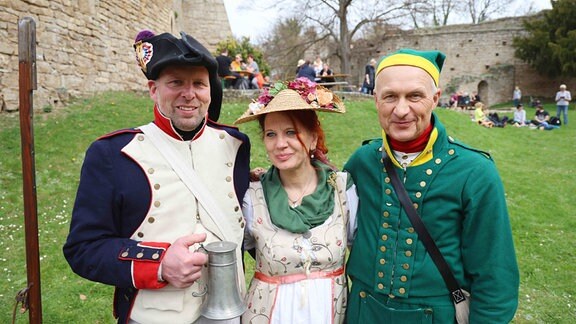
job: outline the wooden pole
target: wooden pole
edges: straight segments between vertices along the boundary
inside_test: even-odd
[[[28,283],[27,292],[23,306],[29,307],[29,323],[33,324],[42,323],[39,251],[37,205],[35,173],[34,143],[33,130],[33,90],[37,89],[36,70],[36,30],[35,21],[29,17],[24,17],[19,21],[18,28],[19,72],[19,104],[21,139],[22,155],[23,191],[24,205],[25,229],[27,276]]]

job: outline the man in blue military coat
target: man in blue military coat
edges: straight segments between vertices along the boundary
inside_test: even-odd
[[[192,37],[181,32],[181,39],[167,33],[156,35],[149,31],[142,31],[137,37],[134,45],[137,61],[148,81],[149,93],[154,102],[154,123],[136,128],[121,130],[101,137],[88,148],[83,165],[68,237],[64,247],[64,254],[74,272],[90,280],[115,286],[114,313],[120,323],[206,323],[210,321],[201,317],[202,293],[206,287],[206,254],[197,251],[200,242],[206,243],[223,240],[235,242],[240,247],[242,242],[244,222],[241,212],[241,200],[248,187],[250,143],[247,136],[234,127],[217,124],[222,98],[221,84],[217,74],[217,63],[208,50]],[[165,155],[168,151],[184,168],[196,172],[198,181],[187,183]],[[222,212],[216,215],[209,212],[210,206],[194,194],[189,185],[209,194]],[[245,290],[242,263],[238,262],[237,270],[241,293]],[[240,257],[239,247],[235,253]]]

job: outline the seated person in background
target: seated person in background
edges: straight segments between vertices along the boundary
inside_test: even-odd
[[[232,71],[239,71],[244,70],[246,69],[246,65],[243,61],[242,56],[241,54],[236,54],[235,56],[235,60],[232,62],[230,66]]]
[[[313,67],[310,65],[310,61],[306,60],[303,65],[301,65],[297,73],[297,78],[304,77],[308,78],[310,81],[315,82],[316,74]]]
[[[480,97],[477,93],[476,91],[473,91],[470,97],[470,105],[474,107],[477,102],[481,102],[481,98]]]
[[[523,104],[518,104],[515,111],[514,112],[513,120],[511,122],[514,126],[519,127],[526,126],[526,112],[523,108]]]
[[[323,66],[322,70],[320,71],[319,76],[322,77],[319,82],[335,82],[335,78],[333,77],[327,77],[329,76],[333,76],[333,72],[329,67],[328,63],[324,63]],[[325,87],[329,88],[333,86],[332,85],[328,85]]]
[[[249,82],[248,78],[243,76],[237,72],[246,70],[246,65],[243,61],[242,56],[239,52],[235,57],[234,61],[230,64],[230,69],[239,76],[235,84],[235,88],[238,89],[248,89],[249,87]]]
[[[494,126],[499,127],[505,127],[509,118],[506,116],[502,117],[502,119],[500,119],[497,113],[489,113],[488,116],[489,120],[493,122]]]
[[[536,126],[538,129],[543,130],[550,130],[555,129],[560,127],[553,125],[549,124],[550,117],[549,113],[545,110],[541,104],[539,104],[536,108],[535,117],[532,121],[531,119],[531,124]]]
[[[458,99],[458,95],[457,93],[453,93],[450,97],[449,102],[449,107],[451,108],[455,108],[457,107]]]
[[[495,124],[491,121],[490,121],[486,113],[487,113],[487,108],[483,103],[479,102],[478,101],[475,105],[474,120],[480,125],[488,128],[492,128]]]
[[[313,63],[313,67],[316,75],[315,81],[318,82],[322,82],[320,78],[319,77],[323,68],[324,64],[320,56],[317,56]]]
[[[218,75],[220,78],[225,79],[225,86],[228,87],[232,86],[236,88],[239,81],[241,81],[241,76],[237,73],[231,71],[231,67],[232,59],[228,55],[228,49],[223,49],[220,55],[215,58],[218,63]],[[227,77],[234,77],[232,78],[225,78]]]
[[[253,74],[249,77],[250,87],[250,88],[255,89],[259,89],[260,87],[258,81],[259,80],[258,75],[260,75],[259,67],[252,54],[248,54],[247,61],[246,70],[252,73]]]
[[[463,94],[459,96],[458,101],[458,107],[465,109],[470,106],[470,95],[466,92],[463,93]]]

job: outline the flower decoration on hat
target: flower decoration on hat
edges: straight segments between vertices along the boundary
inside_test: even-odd
[[[304,77],[302,77],[291,81],[277,82],[271,86],[263,89],[259,97],[249,104],[249,108],[235,123],[237,124],[256,119],[260,115],[268,113],[280,111],[299,110],[307,109],[328,112],[336,112],[341,113],[345,112],[345,106],[341,99],[328,89]]]

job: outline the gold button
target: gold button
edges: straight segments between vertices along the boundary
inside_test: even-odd
[[[413,203],[414,208],[417,209],[418,209],[419,205],[417,203]]]
[[[389,298],[393,299],[396,297],[392,294],[389,294],[388,296]]]
[[[235,212],[239,211],[239,206],[235,206],[234,209]]]
[[[125,251],[126,252],[124,252],[120,255],[125,258],[129,255],[129,253]]]
[[[379,261],[381,265],[384,265],[386,261],[384,260],[386,259],[380,259]]]
[[[154,223],[155,222],[155,218],[153,217],[149,217],[148,220],[149,223]]]
[[[379,278],[383,278],[384,275],[383,272],[378,272],[378,276]]]
[[[155,201],[154,204],[155,207],[159,207],[161,205],[160,201]]]
[[[243,219],[243,217],[239,217],[238,220],[239,223],[241,223]]]
[[[384,236],[383,234],[381,238],[384,242],[385,241],[389,238],[388,237],[385,233]]]
[[[386,251],[386,247],[385,246],[381,246],[380,249],[381,252],[385,252]]]
[[[410,264],[404,263],[402,266],[403,269],[408,270],[410,266],[408,265]]]
[[[407,238],[409,239],[406,239],[406,243],[410,245],[414,242],[413,241],[411,238]]]
[[[234,193],[232,192],[231,192],[228,194],[229,198],[233,198],[234,197]]]
[[[363,291],[362,290],[359,294],[361,298],[365,298],[366,297],[366,293]]]
[[[437,158],[435,161],[436,164],[439,164],[443,161],[439,158]]]
[[[430,169],[427,169],[426,172],[427,175],[430,175],[434,172]]]
[[[144,140],[144,136],[142,135],[138,135],[137,139],[140,141],[143,141]]]
[[[410,233],[414,233],[414,229],[415,228],[412,227],[408,228],[407,232],[408,231]]]
[[[382,172],[386,172],[386,169],[384,168],[383,167]]]
[[[229,182],[233,179],[229,176],[227,176],[226,179],[227,182]]]
[[[426,186],[426,182],[425,181],[421,181],[420,184],[421,187],[425,187]]]
[[[224,139],[225,137],[226,136],[222,133],[220,133],[219,137],[220,139]]]
[[[382,227],[383,225],[383,228],[388,228],[389,226],[389,224],[387,223],[383,223]]]
[[[154,188],[155,190],[159,190],[160,188],[160,184],[154,184]]]
[[[450,149],[448,152],[449,155],[454,155],[455,152],[454,149]]]
[[[403,276],[400,277],[400,279],[402,282],[406,282],[407,281],[407,277],[403,275]]]
[[[412,256],[412,252],[408,250],[409,251],[405,251],[405,255],[408,257],[411,257]]]
[[[390,215],[388,211],[384,211],[386,212],[383,212],[383,216],[385,217],[389,217],[389,215]]]
[[[243,224],[242,222],[240,225],[241,228],[244,228],[245,226],[244,222]]]
[[[156,171],[152,168],[150,168],[146,171],[150,174],[152,174]]]
[[[406,292],[405,288],[399,288],[399,290],[398,290],[400,294],[405,294],[405,290]]]
[[[416,192],[415,194],[416,198],[420,198],[422,196],[421,192]]]
[[[152,256],[152,259],[156,260],[161,256],[157,253],[154,253]]]
[[[384,181],[386,182],[384,183],[390,183],[390,178],[389,177],[385,177]]]
[[[384,287],[385,286],[381,283],[380,283],[376,286],[378,286],[378,289],[383,289]]]
[[[136,258],[140,259],[141,258],[145,255],[141,252],[139,252],[138,254],[137,252]]]
[[[140,232],[139,233],[138,231],[137,236],[140,238],[144,237],[144,233]]]
[[[391,191],[390,189],[386,189],[385,192],[387,195],[390,195]]]

